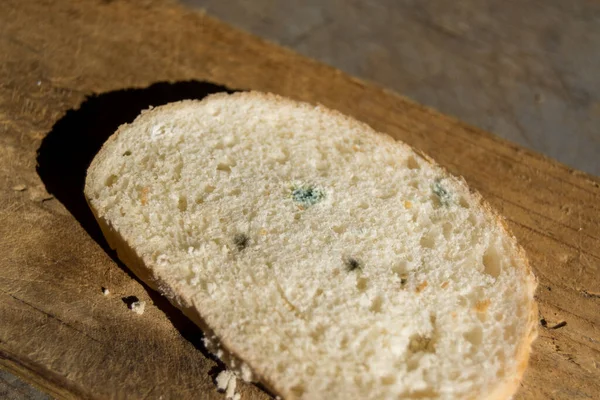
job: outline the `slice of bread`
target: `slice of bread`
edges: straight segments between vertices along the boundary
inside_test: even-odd
[[[129,268],[153,288],[160,291],[205,331],[207,347],[246,380],[258,380],[285,399],[409,399],[508,398],[515,392],[528,360],[531,344],[536,335],[535,281],[524,253],[496,213],[462,181],[407,146],[337,112],[272,95],[253,92],[213,95],[201,101],[182,101],[143,112],[133,123],[122,126],[105,144],[88,169],[85,195],[108,241]]]

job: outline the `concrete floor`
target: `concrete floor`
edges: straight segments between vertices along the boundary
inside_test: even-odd
[[[427,1],[409,0],[180,0],[188,6],[205,9],[210,14],[245,30],[353,74],[394,90],[414,100],[589,173],[600,175],[600,3],[586,0],[431,0]]]
[[[4,370],[0,369],[0,399],[7,400],[48,400],[52,398],[22,380],[18,377]]]

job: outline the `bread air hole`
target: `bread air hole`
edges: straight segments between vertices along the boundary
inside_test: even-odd
[[[105,186],[109,187],[113,186],[116,182],[118,178],[116,175],[112,174],[107,178],[105,182]]]
[[[407,167],[411,170],[416,170],[420,169],[420,165],[414,156],[410,156],[407,160]]]
[[[408,350],[413,353],[425,352],[432,353],[435,351],[433,344],[432,338],[423,335],[417,334],[413,334],[409,339]]]
[[[181,174],[183,167],[183,163],[179,162],[181,163],[176,164],[176,165],[173,170],[173,174],[174,178],[175,181],[179,181],[181,178]]]
[[[181,212],[183,212],[187,211],[188,204],[187,199],[185,196],[181,196],[178,201],[178,207]]]
[[[305,389],[303,385],[299,384],[294,386],[290,389],[293,395],[298,398],[302,397],[305,391]]]
[[[453,230],[453,226],[451,223],[447,222],[445,222],[442,227],[442,230],[444,238],[448,240],[452,236]]]
[[[406,364],[407,373],[415,370],[418,368],[421,358],[421,356],[417,356],[413,354],[407,359]]]
[[[368,279],[364,277],[359,277],[356,282],[356,287],[358,291],[363,292],[366,290],[368,282]]]
[[[448,377],[451,380],[457,380],[459,378],[460,374],[461,373],[457,370],[454,370],[449,372]]]
[[[392,189],[385,191],[381,191],[376,194],[375,197],[380,199],[385,200],[389,199],[397,195],[397,191]]]
[[[280,164],[286,164],[289,159],[289,150],[282,148],[281,151],[281,153],[276,156],[276,161]]]
[[[343,234],[346,230],[346,226],[342,225],[338,225],[340,226],[333,226],[332,229],[335,233],[339,234]]]
[[[459,199],[459,205],[464,208],[469,209],[470,207],[470,206],[466,198],[461,196]]]
[[[340,342],[340,349],[346,349],[348,346],[349,340],[347,336],[343,336]]]
[[[503,351],[499,350],[495,353],[494,357],[498,362],[500,365],[500,367],[496,373],[497,377],[501,378],[504,377],[505,373],[505,369],[502,367],[505,365],[506,361],[506,357]]]
[[[225,147],[223,142],[221,141],[219,142],[217,142],[214,147],[215,150],[223,150],[224,148]]]
[[[376,313],[381,313],[382,309],[383,301],[381,297],[382,296],[376,296],[372,301],[370,308],[369,308],[371,312]]]
[[[477,346],[481,345],[481,344],[483,340],[483,331],[481,327],[476,327],[471,330],[467,332],[463,335],[465,339],[466,340],[472,344],[472,345]]]
[[[490,246],[485,252],[482,260],[484,268],[484,273],[485,273],[495,278],[499,276],[502,270],[501,259],[496,248]]]
[[[133,153],[129,150],[125,151],[122,155],[123,156],[129,156]]]
[[[311,337],[314,343],[317,343],[321,341],[325,333],[325,329],[324,326],[320,326],[320,325],[314,329],[310,334]]]
[[[150,165],[148,165],[150,162],[150,157],[147,155],[144,155],[140,161],[140,165],[145,168],[146,168]]]
[[[232,172],[231,171],[231,166],[227,164],[223,163],[219,163],[217,166],[217,170],[222,171],[228,173]]]
[[[402,278],[402,277],[406,277],[408,268],[408,262],[404,260],[401,260],[396,263],[391,267],[391,271],[398,276]]]
[[[406,398],[413,399],[411,400],[421,399],[425,399],[438,398],[440,394],[436,391],[432,389],[422,389],[424,390],[419,390],[410,392]]]
[[[486,322],[488,318],[488,314],[484,312],[483,312],[475,314],[481,323]]]
[[[517,329],[516,328],[514,325],[506,325],[504,331],[504,340],[507,341],[512,341],[514,338],[516,334]]]
[[[473,226],[478,226],[478,219],[476,215],[472,213],[468,216],[467,221]]]
[[[204,192],[209,193],[213,193],[216,188],[215,186],[208,184],[207,183],[204,187]]]
[[[422,247],[427,248],[433,249],[434,248],[436,243],[434,234],[432,232],[428,232],[421,237],[420,244]]]

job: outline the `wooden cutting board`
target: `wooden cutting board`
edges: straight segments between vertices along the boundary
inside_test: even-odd
[[[534,346],[531,362],[517,399],[600,399],[600,180],[564,166],[416,104],[400,96],[232,28],[220,22],[167,1],[2,0],[0,6],[0,237],[0,364],[55,396],[69,398],[193,398],[222,399],[212,380],[221,367],[202,349],[201,333],[162,298],[133,277],[107,248],[81,196],[86,166],[99,147],[120,123],[131,121],[140,109],[184,98],[197,98],[227,88],[269,91],[311,102],[318,102],[351,115],[431,155],[453,173],[461,175],[506,217],[508,224],[530,256],[535,274],[539,277],[540,335]],[[135,295],[149,304],[141,317],[128,310],[122,298]],[[243,399],[265,399],[269,397],[254,385],[240,384]],[[111,294],[104,297],[100,287],[107,287]]]

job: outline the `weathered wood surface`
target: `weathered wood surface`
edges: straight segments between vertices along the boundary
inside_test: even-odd
[[[220,367],[203,352],[199,331],[159,296],[145,288],[122,267],[107,250],[81,195],[86,164],[118,124],[132,119],[141,108],[185,97],[199,97],[224,88],[269,90],[298,99],[321,103],[352,115],[428,153],[483,194],[507,219],[509,225],[529,254],[540,285],[537,296],[547,327],[542,327],[518,399],[542,398],[592,399],[600,397],[600,181],[406,100],[402,97],[234,29],[215,20],[164,1],[56,1],[10,0],[0,3],[0,233],[0,364],[58,397],[104,398],[111,397],[220,398],[211,379]],[[150,303],[141,317],[130,312],[120,298],[133,295]],[[252,385],[240,385],[244,399],[268,398]],[[112,294],[104,297],[100,287],[108,287]],[[549,329],[563,320],[566,326]]]

